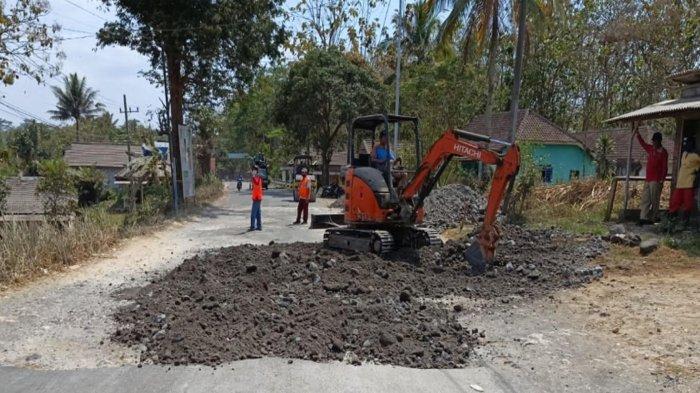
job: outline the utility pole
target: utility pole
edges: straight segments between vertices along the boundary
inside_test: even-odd
[[[120,109],[120,113],[123,113],[125,117],[125,129],[127,137],[127,150],[128,162],[132,161],[131,160],[131,144],[129,127],[128,118],[129,113],[139,113],[139,109],[138,106],[135,110],[127,106],[127,99],[125,93],[123,96],[124,109]]]
[[[401,43],[403,36],[403,0],[399,0],[398,19],[396,45],[396,75],[395,98],[395,114],[400,115],[400,90],[401,68],[402,51],[401,47]],[[393,144],[395,150],[398,145],[399,137],[399,124],[398,122],[394,124],[394,133]]]
[[[174,147],[172,129],[169,130],[168,134],[169,148],[168,146],[171,170],[172,191],[173,199],[173,207],[176,213],[179,211],[179,199],[177,181],[177,173],[175,161],[175,153],[173,150],[173,145]],[[163,80],[165,100],[165,105],[166,127],[171,128],[170,111],[169,94],[167,72],[166,64],[164,54],[161,57],[163,72]]]

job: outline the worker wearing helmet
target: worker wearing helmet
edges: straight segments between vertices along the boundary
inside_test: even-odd
[[[297,225],[302,223],[301,220],[303,214],[303,224],[307,224],[308,216],[308,206],[311,195],[312,189],[311,183],[310,179],[308,175],[308,169],[305,167],[301,169],[301,180],[299,181],[298,190],[299,200],[297,210],[297,215],[296,220],[293,224]]]
[[[261,204],[263,197],[263,181],[262,177],[258,173],[258,167],[256,166],[252,168],[251,173],[252,198],[251,221],[249,231],[258,230],[262,230],[261,217]]]

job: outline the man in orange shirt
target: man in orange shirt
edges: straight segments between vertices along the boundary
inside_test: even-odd
[[[261,204],[263,197],[263,179],[259,176],[257,167],[254,167],[251,172],[252,200],[253,201],[251,213],[251,223],[249,231],[258,230],[262,230],[261,217]]]
[[[301,175],[302,177],[299,183],[298,190],[299,200],[297,210],[297,216],[296,220],[293,224],[297,225],[301,223],[302,214],[303,212],[303,224],[307,224],[308,216],[308,206],[311,194],[311,182],[308,176],[308,172],[307,168],[301,168]]]

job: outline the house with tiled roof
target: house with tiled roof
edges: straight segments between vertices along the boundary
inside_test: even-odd
[[[542,180],[549,183],[558,183],[583,178],[595,176],[595,165],[591,153],[584,144],[575,137],[544,117],[529,109],[522,109],[517,111],[516,141],[521,144],[527,144],[531,146],[534,160],[541,167]],[[501,112],[492,114],[490,126],[486,115],[479,115],[472,119],[464,129],[469,132],[488,135],[492,138],[503,141],[508,141],[512,125],[511,112]],[[491,148],[500,148],[500,144],[492,143]]]
[[[37,188],[39,181],[39,177],[12,177],[4,180],[8,190],[8,194],[5,203],[4,209],[0,217],[0,222],[17,222],[32,223],[45,221],[46,216],[45,214],[44,199],[37,192]],[[55,219],[64,220],[68,220],[72,217],[55,217]]]
[[[128,160],[127,145],[102,143],[73,143],[68,147],[64,153],[64,160],[68,166],[74,169],[78,169],[84,167],[93,167],[102,172],[105,178],[105,184],[110,187],[115,187],[115,175],[127,166]],[[143,155],[141,146],[131,146],[131,151],[132,157],[138,157]]]
[[[632,142],[632,146],[630,172],[630,176],[646,176],[646,169],[647,155],[636,139],[632,141],[629,128],[623,127],[588,130],[576,134],[576,137],[591,151],[595,151],[597,143],[604,134],[612,140],[612,147],[606,158],[613,164],[615,170],[615,174],[621,176],[626,175],[627,161],[629,152],[630,142]],[[672,137],[663,137],[662,144],[669,154],[669,158],[668,169],[673,167],[672,159],[675,145]],[[648,125],[641,125],[638,130],[641,136],[650,144],[652,136],[658,130]]]

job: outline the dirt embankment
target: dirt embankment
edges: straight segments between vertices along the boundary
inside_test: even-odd
[[[420,368],[450,368],[464,365],[479,337],[488,334],[461,326],[455,318],[459,313],[469,311],[440,298],[476,297],[498,302],[504,299],[540,296],[558,288],[588,281],[599,275],[599,270],[585,267],[587,260],[602,253],[603,245],[594,238],[576,238],[557,231],[529,231],[513,227],[506,229],[500,252],[499,266],[480,277],[472,277],[463,256],[466,245],[454,242],[414,252],[394,253],[383,258],[375,255],[327,250],[316,244],[297,244],[260,246],[247,245],[228,248],[190,259],[161,279],[132,293],[130,299],[135,301],[115,314],[121,328],[112,335],[115,341],[141,347],[142,361],[169,364],[217,364],[227,361],[265,356],[277,356],[321,361],[342,360],[352,363],[368,361]]]

